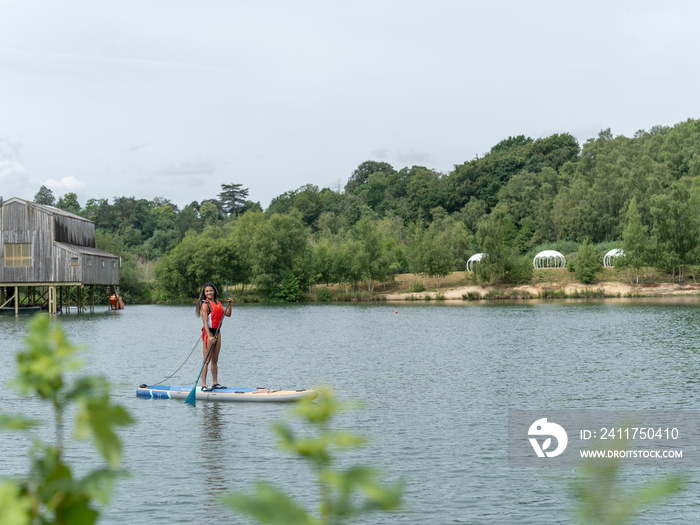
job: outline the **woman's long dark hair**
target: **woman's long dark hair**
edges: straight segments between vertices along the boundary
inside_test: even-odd
[[[212,287],[214,291],[214,295],[213,300],[215,302],[217,301],[218,293],[217,289],[213,283],[208,282],[203,285],[200,295],[199,299],[196,306],[196,316],[199,317],[201,316],[201,307],[202,303],[206,301],[205,290],[208,287]]]

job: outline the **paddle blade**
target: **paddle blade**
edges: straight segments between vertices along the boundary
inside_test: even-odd
[[[196,392],[197,386],[195,383],[195,385],[189,394],[185,401],[186,404],[190,404],[195,405],[196,403]]]

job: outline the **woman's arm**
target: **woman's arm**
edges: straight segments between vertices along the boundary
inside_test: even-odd
[[[232,312],[232,303],[233,299],[229,297],[228,299],[228,303],[227,307],[225,311],[225,315],[228,317],[230,317]]]

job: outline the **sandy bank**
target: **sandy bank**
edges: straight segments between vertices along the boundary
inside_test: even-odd
[[[382,294],[388,301],[417,300],[424,300],[427,295],[434,300],[438,295],[446,300],[461,300],[467,296],[484,298],[495,292],[508,296],[541,297],[547,292],[564,293],[567,297],[601,295],[608,297],[633,297],[637,296],[652,297],[678,295],[700,295],[700,283],[652,283],[632,284],[617,282],[602,282],[586,285],[579,283],[549,283],[543,283],[513,286],[467,286],[447,287],[436,290],[420,292],[397,292]]]

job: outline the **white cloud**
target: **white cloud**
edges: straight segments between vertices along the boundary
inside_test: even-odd
[[[25,167],[15,160],[9,159],[5,160],[0,160],[0,183],[2,184],[0,188],[0,194],[5,200],[14,197],[29,198],[31,191],[31,184],[28,171]]]
[[[60,180],[48,179],[42,184],[56,193],[64,194],[69,192],[78,193],[85,189],[85,184],[74,176],[70,175],[62,178]]]
[[[27,171],[20,163],[15,160],[0,160],[0,181],[10,183],[22,178],[26,179]]]

